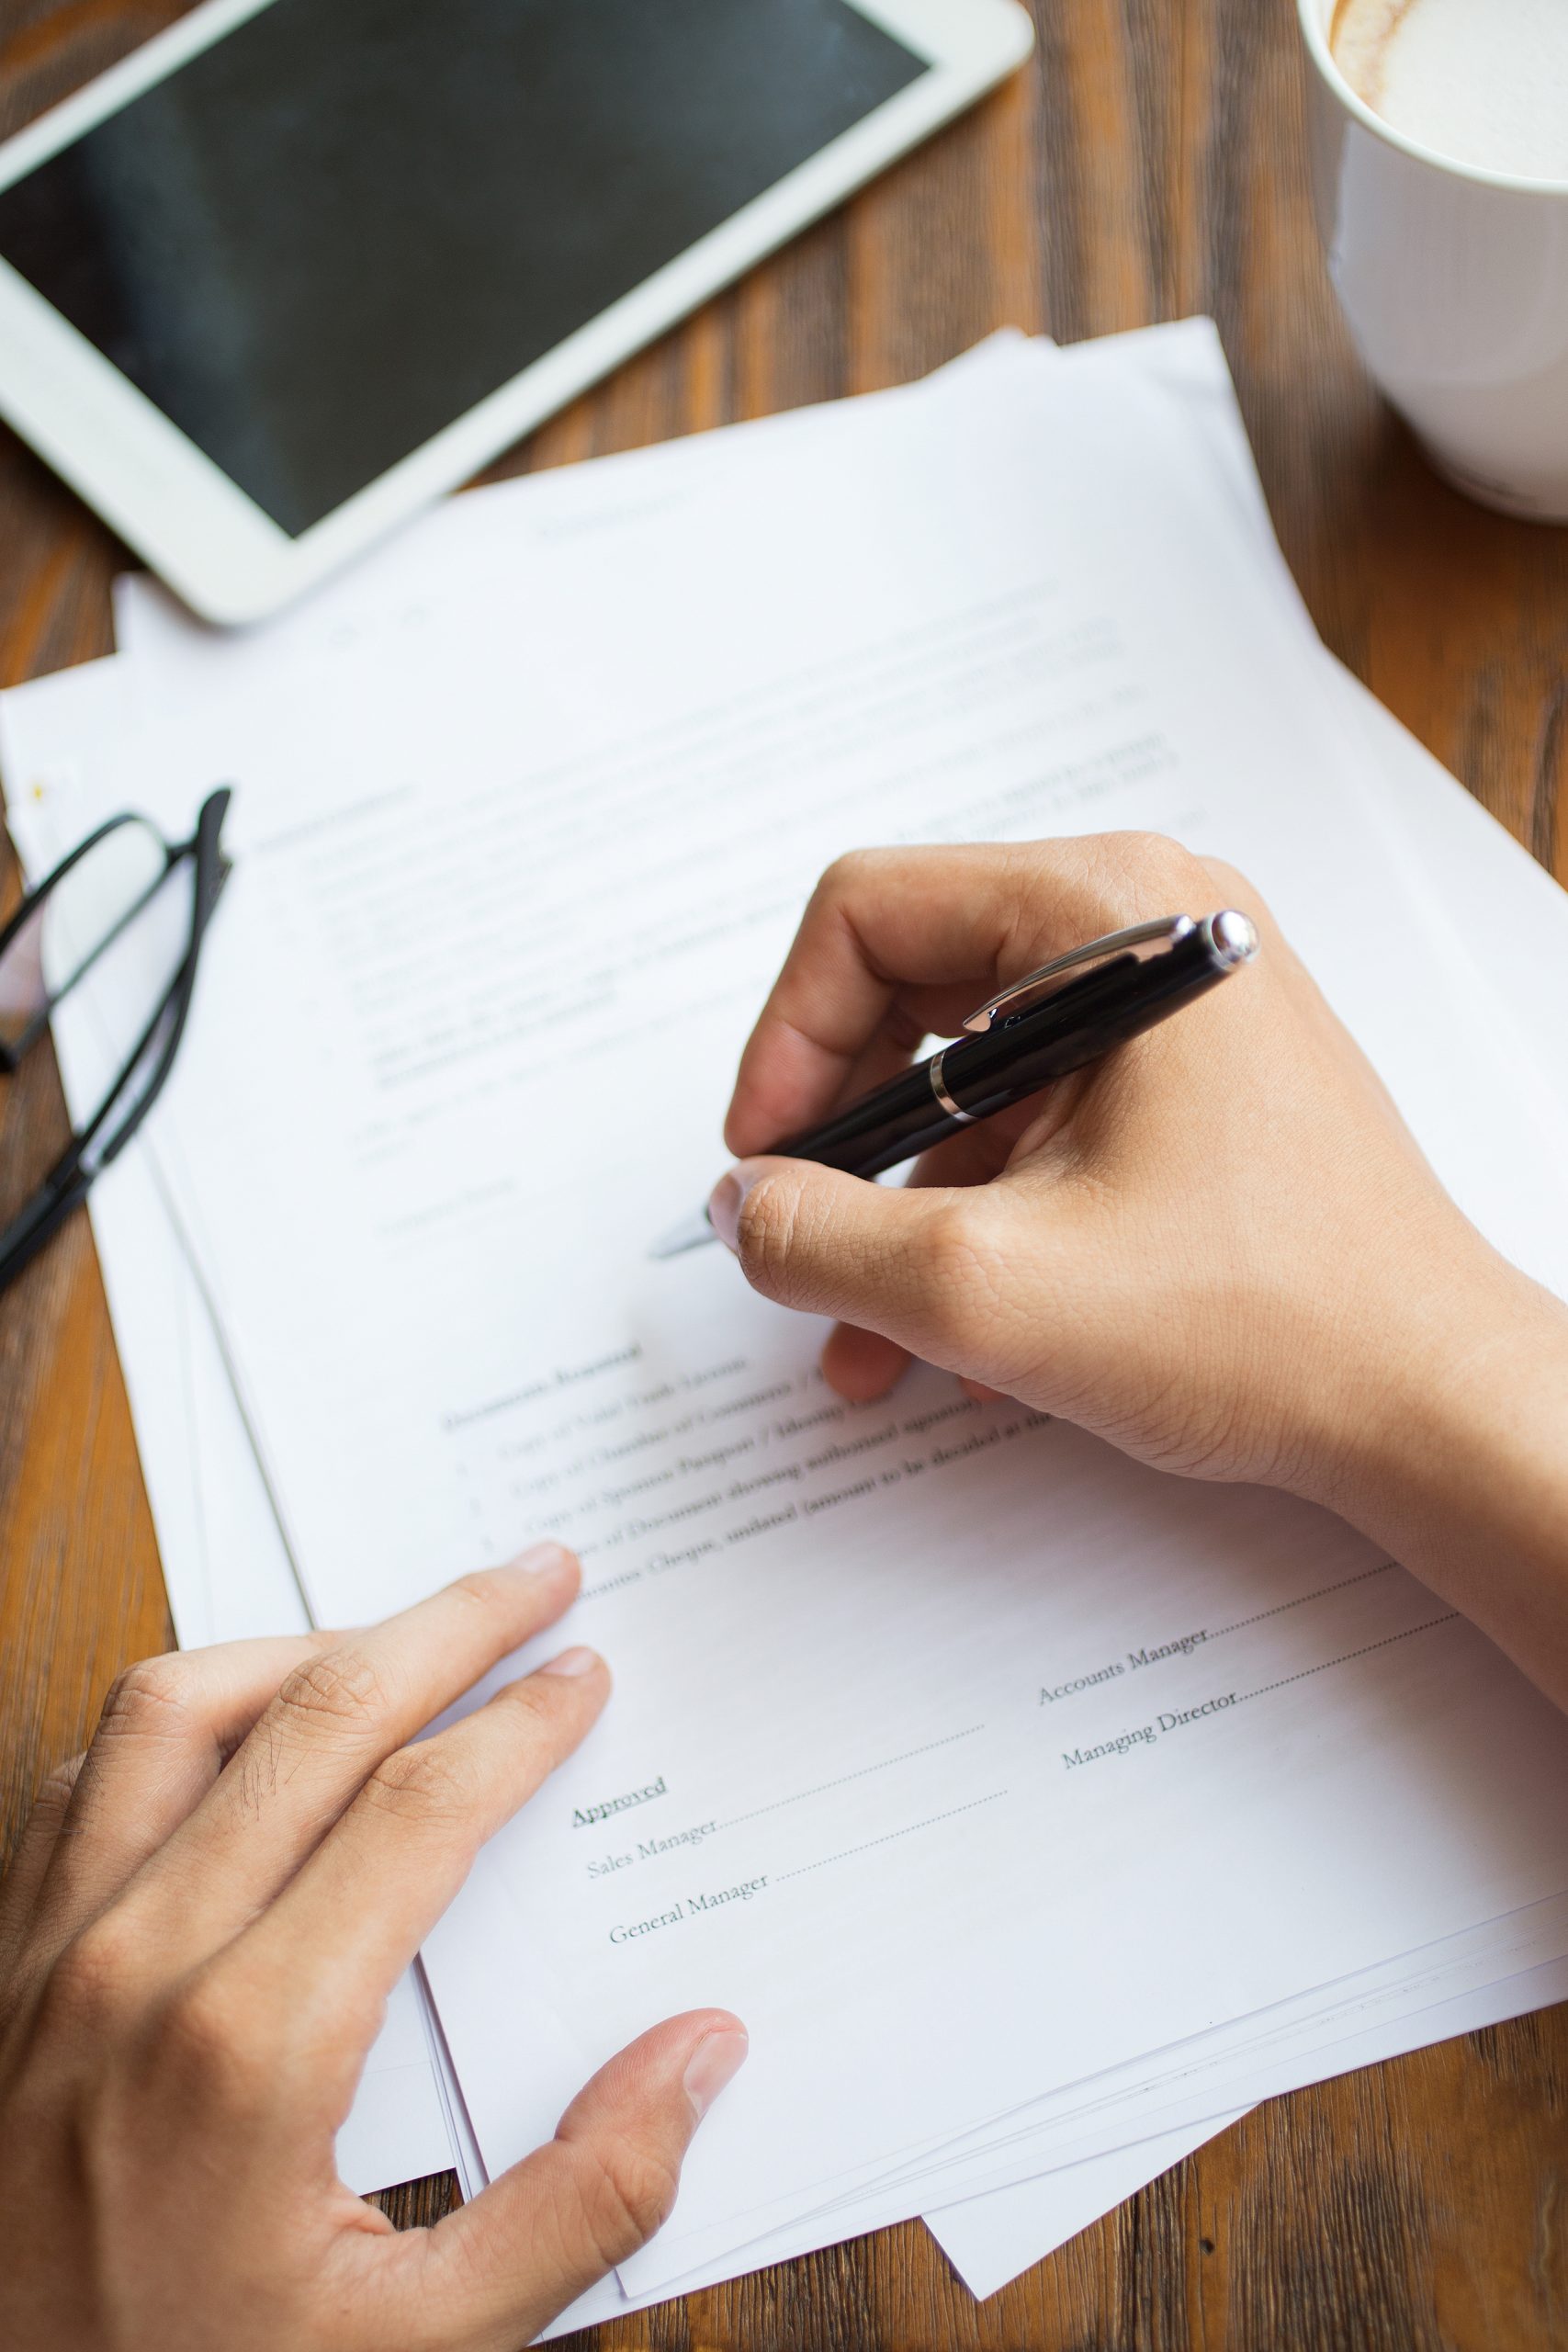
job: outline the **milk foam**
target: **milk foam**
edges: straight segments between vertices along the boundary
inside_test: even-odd
[[[1568,0],[1340,0],[1333,28],[1333,54],[1352,88],[1393,127],[1456,161],[1522,176],[1568,181]]]

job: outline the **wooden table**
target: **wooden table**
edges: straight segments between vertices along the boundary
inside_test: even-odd
[[[1568,761],[1568,535],[1490,517],[1441,487],[1365,384],[1335,312],[1308,216],[1292,0],[1035,0],[1038,54],[1012,85],[511,454],[497,473],[554,464],[913,377],[1010,321],[1069,340],[1205,310],[1219,320],[1283,547],[1327,642],[1564,881],[1568,829],[1557,810]],[[1176,2347],[1479,2351],[1568,2342],[1568,2007],[1445,2045],[1268,2105],[982,2307],[975,2304],[914,2222],[603,2330],[603,2346],[675,2352],[1176,2352]],[[115,1670],[172,1642],[158,1560],[90,1232],[78,1221],[0,1304],[0,1819],[8,1838],[49,1762],[84,1746]],[[109,650],[108,583],[125,552],[28,451],[0,434],[0,684],[9,684]],[[9,132],[175,16],[181,0],[5,0],[0,15],[0,132]],[[63,1130],[55,1074],[36,1057],[0,1116],[0,1184],[13,1191]],[[411,2222],[445,2210],[450,2178],[394,2192],[388,2210]]]

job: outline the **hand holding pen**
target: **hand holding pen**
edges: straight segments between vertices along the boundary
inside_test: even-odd
[[[862,1398],[886,1391],[912,1354],[1085,1425],[1160,1466],[1273,1480],[1286,1454],[1316,1464],[1333,1452],[1340,1420],[1371,1409],[1375,1377],[1346,1364],[1378,1360],[1416,1253],[1434,1233],[1465,1238],[1433,1261],[1468,1265],[1482,1247],[1447,1200],[1368,1067],[1240,876],[1149,836],[1111,836],[1021,846],[887,850],[842,860],[821,883],[743,1057],[725,1135],[740,1163],[716,1188],[710,1214],[754,1287],[783,1303],[839,1319],[823,1361],[833,1385]],[[929,1147],[908,1185],[872,1185],[826,1161],[835,1149],[862,1170],[898,1159],[911,1138]],[[930,1065],[909,1066],[922,1037],[954,1036],[933,1069],[953,1106],[942,1113]],[[1168,909],[1244,908],[1247,918],[1171,926]],[[1141,935],[1080,968],[1082,941],[1130,929]],[[993,1052],[1022,1091],[995,1108]],[[1346,1213],[1350,1188],[1384,1206],[1363,1222]],[[891,1081],[872,1115],[856,1106]]]
[[[709,1215],[753,1288],[783,1305],[838,1319],[822,1355],[829,1383],[850,1399],[881,1396],[915,1355],[956,1374],[973,1395],[1005,1394],[1082,1427],[1161,1470],[1286,1487],[1344,1516],[1475,1623],[1568,1707],[1568,1481],[1561,1436],[1568,1406],[1568,1311],[1487,1245],[1438,1184],[1384,1089],[1242,876],[1153,836],[1121,835],[1016,846],[892,850],[841,860],[820,884],[743,1057],[725,1135],[739,1160],[715,1190]],[[1246,909],[1261,950],[1233,979],[1180,995],[1180,1017],[1146,1022],[1058,1081],[945,1135],[898,1186],[770,1150],[778,1136],[829,1136],[849,1107],[892,1080],[908,1101],[912,1057],[929,1035],[954,1037],[938,1076],[960,1069],[957,1106],[979,1109],[964,1073],[973,1012],[1088,940],[1202,905]],[[1102,987],[1149,1011],[1151,987],[1113,959],[1038,981],[1062,1019],[1107,1010]],[[1134,947],[1140,964],[1190,978],[1204,953],[1201,924]]]
[[[1023,1103],[1187,1006],[1257,954],[1258,935],[1247,916],[1224,910],[1198,922],[1187,915],[1155,919],[1104,935],[1011,982],[964,1019],[962,1037],[860,1096],[819,1124],[774,1143],[770,1153],[872,1178],[936,1148],[965,1130]],[[650,1254],[662,1259],[717,1238],[706,1211],[664,1236]]]

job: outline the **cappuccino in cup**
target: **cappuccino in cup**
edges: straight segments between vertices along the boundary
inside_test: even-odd
[[[1535,179],[1568,181],[1568,0],[1337,0],[1329,34],[1334,61],[1355,93],[1395,130],[1452,160],[1487,172]]]
[[[1515,515],[1568,523],[1568,0],[1296,0],[1311,73],[1308,94],[1314,201],[1331,279],[1370,374],[1413,426],[1438,468],[1461,489]]]

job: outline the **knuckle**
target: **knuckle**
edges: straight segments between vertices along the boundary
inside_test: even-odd
[[[310,1733],[363,1729],[385,1711],[388,1697],[377,1667],[360,1652],[343,1649],[306,1661],[290,1671],[279,1690],[271,1710],[276,1724],[299,1727]]]
[[[438,1828],[467,1817],[473,1809],[477,1794],[470,1776],[438,1742],[433,1741],[400,1750],[382,1761],[369,1776],[357,1801],[367,1810],[410,1824]]]
[[[920,1272],[926,1294],[925,1315],[937,1344],[946,1352],[970,1352],[996,1337],[1002,1315],[1005,1292],[1005,1258],[979,1207],[959,1199],[935,1211],[922,1238]]]
[[[824,870],[815,893],[822,902],[836,903],[853,896],[875,867],[878,853],[864,849],[855,849],[840,854]]]
[[[180,1734],[189,1726],[195,1678],[191,1661],[172,1653],[136,1662],[118,1675],[106,1694],[96,1737],[111,1742],[121,1737],[167,1736]]]
[[[458,1577],[446,1589],[461,1603],[489,1611],[494,1610],[502,1597],[501,1589],[494,1578],[481,1571],[468,1571]]]
[[[679,2183],[678,2165],[652,2145],[625,2136],[597,2153],[584,2189],[584,2220],[591,2238],[605,2267],[613,2267],[646,2244],[662,2225],[673,2208]]]
[[[143,1961],[141,1940],[130,1921],[112,1908],[80,1930],[56,1957],[44,1991],[42,2015],[45,2025],[66,2029],[73,2039],[96,2037],[112,2029],[136,2003]]]
[[[1174,839],[1153,831],[1135,831],[1101,837],[1097,845],[1102,884],[1110,909],[1122,922],[1187,910],[1178,902],[1204,878],[1200,860]]]
[[[508,1685],[490,1702],[486,1713],[508,1726],[512,1770],[553,1770],[556,1762],[574,1749],[583,1735],[582,1712],[585,1695],[592,1690],[592,1679],[536,1671]]]
[[[55,1827],[63,1820],[86,1759],[85,1752],[52,1768],[40,1784],[34,1800],[30,1822],[36,1826],[44,1829]]]
[[[998,962],[1004,972],[1028,970],[1057,955],[1071,933],[1092,935],[1192,909],[1189,902],[1204,898],[1211,885],[1203,863],[1172,838],[1151,831],[1129,831],[1010,845],[1002,854],[1014,906]]]
[[[795,1198],[788,1183],[775,1177],[764,1179],[751,1188],[741,1206],[737,1227],[737,1250],[748,1279],[767,1295],[786,1304],[795,1227]]]
[[[224,1983],[221,1973],[209,1968],[185,1984],[164,2008],[155,2040],[153,2064],[167,2080],[171,2073],[190,2098],[232,2109],[247,2109],[264,2097],[276,2072],[272,2052],[265,2048],[253,2009]]]
[[[1262,903],[1259,894],[1248,876],[1228,861],[1204,856],[1198,862],[1224,901],[1255,913],[1260,910]]]
[[[824,870],[812,895],[807,919],[812,929],[843,927],[857,934],[856,910],[871,907],[902,886],[909,862],[919,857],[920,852],[878,846],[856,848],[840,854]]]
[[[1151,828],[1136,828],[1105,837],[1111,845],[1121,849],[1129,865],[1134,870],[1155,870],[1180,865],[1190,868],[1196,862],[1183,845],[1171,836]]]
[[[513,1725],[525,1739],[547,1731],[559,1710],[562,1700],[570,1698],[570,1679],[545,1673],[531,1673],[503,1687],[489,1703],[488,1712]]]

